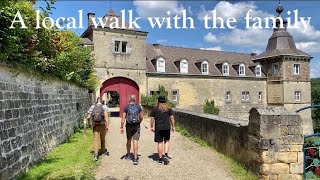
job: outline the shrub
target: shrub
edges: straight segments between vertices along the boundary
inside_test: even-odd
[[[168,100],[168,90],[167,92],[163,85],[159,85],[158,93],[154,93],[154,94],[150,96],[151,95],[142,95],[141,100],[141,105],[148,108],[151,108],[157,104],[157,98],[161,95],[165,97],[168,105],[170,106],[168,107],[175,107],[175,105],[171,102]]]
[[[210,100],[206,100],[203,106],[203,109],[204,113],[214,114],[215,115],[219,115],[219,111],[221,111],[216,107],[215,106],[215,102],[214,100],[208,101]]]

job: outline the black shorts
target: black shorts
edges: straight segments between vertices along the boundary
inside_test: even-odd
[[[156,130],[155,132],[155,136],[154,141],[157,142],[169,141],[170,139],[170,130]]]
[[[135,140],[139,140],[140,134],[140,124],[126,124],[126,130],[127,140],[131,140],[131,139]]]

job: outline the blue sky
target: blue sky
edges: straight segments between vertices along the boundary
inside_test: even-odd
[[[278,1],[181,1],[102,1],[80,1],[57,1],[54,6],[56,8],[51,16],[55,19],[59,17],[74,17],[77,19],[79,10],[83,10],[84,28],[71,29],[81,36],[87,26],[87,13],[94,12],[97,17],[103,17],[111,7],[119,14],[121,10],[133,10],[133,17],[141,17],[138,23],[142,28],[138,30],[149,32],[147,39],[147,43],[158,43],[166,45],[182,47],[199,48],[248,53],[255,52],[259,54],[265,50],[268,40],[272,33],[272,29],[265,28],[261,29],[245,28],[245,16],[249,9],[253,9],[253,16],[263,18],[277,15],[275,11]],[[317,14],[320,6],[320,2],[314,1],[283,1],[282,4],[285,10],[282,14],[284,18],[290,17],[294,19],[293,11],[297,9],[299,17],[311,17],[310,24],[305,31],[302,25],[302,21],[299,21],[295,24],[300,28],[288,30],[294,38],[298,48],[310,54],[314,57],[311,63],[311,77],[320,77],[320,16]],[[166,12],[171,11],[171,18],[177,14],[181,16],[183,10],[187,10],[187,16],[193,18],[196,29],[176,29],[156,28],[152,29],[146,17],[168,17]],[[230,17],[235,17],[237,21],[235,29],[205,29],[203,18],[206,15],[212,16],[212,10],[216,10],[218,17],[222,17],[225,20]],[[43,7],[44,3],[40,1],[38,5]],[[288,10],[292,12],[291,15],[287,15]]]

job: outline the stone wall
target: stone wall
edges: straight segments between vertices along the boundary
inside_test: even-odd
[[[9,179],[18,175],[49,152],[57,145],[61,143],[74,132],[74,128],[79,125],[79,120],[83,119],[85,113],[90,104],[90,98],[87,90],[78,87],[61,81],[48,81],[35,77],[30,77],[22,73],[10,72],[13,70],[0,64],[0,156],[0,179]]]
[[[177,125],[187,129],[192,135],[197,136],[204,140],[221,152],[231,157],[244,165],[258,175],[261,179],[280,180],[289,179],[293,180],[302,178],[303,168],[303,155],[302,151],[303,139],[303,129],[302,120],[300,116],[296,114],[292,114],[283,108],[279,107],[271,108],[253,108],[250,112],[249,122],[245,121],[224,118],[217,116],[207,114],[190,112],[183,110],[175,109],[175,116]]]
[[[157,91],[160,84],[161,86],[162,84],[169,93],[169,99],[172,100],[172,90],[177,90],[179,95],[178,99],[177,108],[185,109],[202,113],[203,105],[206,99],[215,101],[215,105],[220,109],[220,116],[248,120],[250,109],[254,107],[264,107],[267,105],[266,80],[262,78],[240,78],[218,77],[206,77],[202,76],[198,77],[192,76],[154,76],[149,75],[147,79],[147,87],[148,91]],[[250,101],[242,101],[241,96],[241,91],[249,91],[250,95]],[[226,102],[226,92],[229,91],[231,100]],[[262,94],[262,100],[258,100],[260,91]]]

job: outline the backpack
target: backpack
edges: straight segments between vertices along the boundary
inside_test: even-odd
[[[105,120],[103,107],[102,106],[104,105],[100,104],[99,104],[95,105],[95,106],[92,111],[92,121],[97,124],[102,124]]]
[[[128,124],[138,124],[140,122],[139,117],[140,109],[139,111],[138,105],[129,105],[128,108],[127,112],[127,116],[126,119]]]

